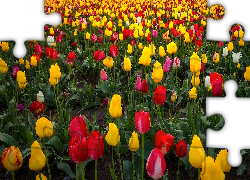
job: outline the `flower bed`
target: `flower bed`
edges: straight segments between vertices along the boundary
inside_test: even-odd
[[[0,152],[2,159],[1,176],[26,179],[21,172],[29,174],[26,178],[59,179],[66,177],[70,179],[178,179],[227,179],[247,176],[248,150],[242,151],[243,163],[237,168],[232,168],[227,162],[227,150],[219,149],[205,148],[206,140],[205,133],[207,128],[218,130],[222,128],[224,123],[223,118],[218,115],[206,117],[205,101],[207,96],[225,96],[223,85],[228,79],[234,79],[238,84],[237,97],[248,97],[250,93],[248,86],[250,80],[248,52],[249,42],[243,42],[244,28],[239,25],[233,25],[230,30],[231,42],[206,41],[206,18],[221,19],[225,11],[221,6],[206,7],[206,0],[194,1],[98,1],[92,2],[86,1],[52,1],[46,0],[45,5],[45,13],[60,12],[63,22],[57,26],[45,25],[45,41],[39,42],[32,40],[24,42],[28,51],[24,58],[16,60],[12,53],[14,42],[1,42],[0,71],[1,84],[0,89],[0,118],[1,122],[0,137]]]

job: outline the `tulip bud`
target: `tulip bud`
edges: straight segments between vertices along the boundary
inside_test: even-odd
[[[44,103],[44,96],[42,92],[40,90],[39,93],[37,95],[37,100],[42,103],[43,101]]]
[[[134,131],[132,134],[131,139],[130,137],[129,144],[128,145],[130,150],[133,151],[137,151],[139,148],[139,140],[136,132]]]
[[[41,169],[45,166],[46,162],[46,158],[38,142],[37,141],[33,141],[35,142],[31,145],[31,156],[29,160],[29,168],[32,170],[36,171]]]
[[[171,97],[171,101],[175,102],[177,98],[177,96],[175,92],[174,92]]]
[[[104,69],[102,69],[100,75],[101,73],[101,79],[104,81],[108,80],[107,79],[107,75]]]
[[[117,126],[113,123],[109,123],[109,130],[106,136],[105,135],[105,139],[109,145],[114,146],[116,146],[120,141],[120,137]]]

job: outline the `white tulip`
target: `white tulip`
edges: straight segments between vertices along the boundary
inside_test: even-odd
[[[241,52],[236,53],[232,52],[233,62],[235,63],[239,63],[239,60],[242,56]]]
[[[53,46],[54,44],[54,36],[48,36],[47,38],[47,42],[49,46]]]
[[[42,92],[40,90],[39,93],[37,95],[37,100],[42,103],[43,101],[44,103],[44,96]]]
[[[210,80],[210,76],[206,76],[205,79],[205,87],[209,88],[211,85]]]
[[[228,48],[226,47],[224,48],[223,49],[223,55],[225,58],[228,54]]]

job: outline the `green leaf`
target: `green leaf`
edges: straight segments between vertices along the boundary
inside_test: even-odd
[[[190,125],[186,122],[183,121],[178,123],[177,122],[176,129],[184,131],[183,132],[183,137],[185,138],[186,142],[187,143],[191,143],[191,137],[190,139],[191,132],[189,126]]]
[[[55,149],[57,149],[55,150],[61,153],[62,147],[62,143],[59,137],[57,136],[53,136],[51,139],[51,146]]]
[[[109,163],[109,167],[111,174],[112,180],[118,180],[116,175],[113,169],[112,169],[110,164]]]
[[[182,162],[185,164],[185,168],[187,171],[189,175],[192,167],[189,161],[189,154],[188,156],[190,149],[190,145],[187,145],[187,155],[185,157],[181,158]]]
[[[238,168],[237,171],[237,175],[241,175],[243,173],[247,166],[247,162],[243,159],[241,164]]]
[[[33,114],[30,112],[28,112],[28,121],[32,129],[33,130],[34,130],[36,122],[35,121],[33,117]]]
[[[145,141],[144,144],[144,159],[147,159],[151,152],[154,148],[154,142],[150,141]],[[141,144],[139,148],[136,152],[139,156],[142,156],[142,147]]]
[[[14,146],[18,147],[18,143],[16,141],[13,137],[9,135],[4,133],[0,133],[0,140],[5,142],[6,143],[7,143]]]
[[[68,164],[62,162],[58,162],[57,165],[58,169],[62,170],[67,174],[68,174],[70,178],[76,178],[75,173],[73,173],[73,172]]]
[[[54,106],[56,103],[55,102],[55,98],[54,93],[49,86],[44,89],[45,104],[48,105]]]
[[[133,179],[133,175],[132,171],[133,173],[132,163],[130,161],[126,160],[124,160],[123,163],[123,171],[125,179],[126,180],[132,180]]]

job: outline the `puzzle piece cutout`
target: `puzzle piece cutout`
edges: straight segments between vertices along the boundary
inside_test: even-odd
[[[226,97],[206,97],[206,113],[208,117],[215,114],[220,114],[224,117],[225,121],[225,125],[220,131],[216,132],[210,129],[207,129],[206,138],[207,139],[206,144],[206,148],[224,148],[228,149],[228,162],[230,165],[235,167],[241,165],[242,158],[240,152],[241,149],[250,149],[250,144],[246,142],[250,136],[249,132],[250,122],[249,120],[250,114],[249,110],[250,102],[248,98],[238,98],[234,96],[237,90],[237,84],[234,80],[230,80],[224,83],[224,88],[226,92]]]
[[[7,1],[1,1],[1,8],[0,14],[1,18],[1,24],[3,24],[6,26],[0,28],[0,41],[15,41],[15,46],[13,52],[16,58],[23,58],[26,53],[26,49],[23,43],[28,40],[33,40],[44,41],[44,25],[47,24],[59,25],[61,21],[61,17],[59,13],[54,13],[46,15],[44,11],[44,0],[21,0],[23,1],[17,0],[9,0]],[[13,15],[8,15],[11,13]]]
[[[247,0],[240,0],[236,2],[235,0],[208,0],[207,5],[208,6],[210,7],[216,4],[219,4],[225,8],[225,13],[222,19],[218,20],[216,20],[209,18],[207,20],[207,25],[206,38],[207,40],[216,41],[230,41],[229,30],[232,24],[240,24],[245,27],[244,41],[250,41],[250,25],[248,22],[249,13],[249,9],[247,5],[249,1]]]

